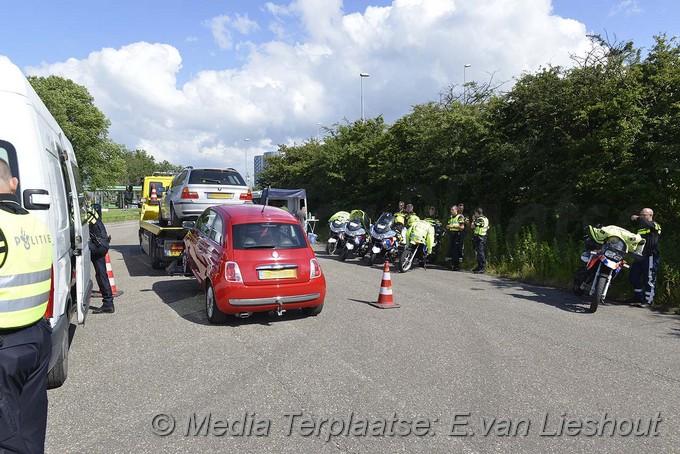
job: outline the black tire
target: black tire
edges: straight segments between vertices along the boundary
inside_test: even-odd
[[[322,311],[323,307],[323,303],[318,306],[314,307],[308,307],[302,308],[303,314],[307,316],[315,316],[319,315]]]
[[[153,269],[162,269],[166,268],[167,264],[160,258],[155,256],[152,260],[152,264],[151,265]]]
[[[326,250],[327,254],[332,255],[336,252],[337,248],[337,241],[332,243],[328,242],[326,245]]]
[[[217,324],[224,323],[227,319],[227,315],[220,310],[216,303],[216,299],[212,285],[208,282],[206,286],[206,312],[208,321],[212,324]]]
[[[347,250],[349,249],[343,248],[343,251],[340,256],[340,260],[344,262],[349,256],[351,252],[351,251]]]
[[[68,356],[70,345],[70,330],[72,315],[73,312],[69,304],[67,311],[67,322],[64,330],[62,344],[60,348],[59,356],[52,369],[48,372],[47,379],[47,389],[52,389],[60,387],[65,383],[68,373]]]
[[[170,208],[170,222],[169,220],[170,225],[174,227],[178,227],[182,225],[182,221],[178,218],[173,205],[171,205]]]
[[[413,257],[414,251],[410,248],[406,248],[402,253],[399,259],[399,272],[404,273],[411,269],[414,258]]]
[[[608,276],[604,275],[597,276],[597,281],[596,285],[595,292],[592,298],[589,310],[590,313],[595,313],[597,310],[600,303],[603,303],[606,296],[604,292],[607,282]]]
[[[371,252],[370,258],[369,265],[377,265],[380,261],[380,255],[375,253]]]

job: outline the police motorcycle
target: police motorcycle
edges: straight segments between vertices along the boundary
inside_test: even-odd
[[[399,270],[402,274],[408,271],[413,267],[414,262],[421,265],[426,269],[426,263],[429,259],[429,255],[425,254],[426,246],[426,238],[416,235],[411,234],[407,244],[405,246],[399,258]],[[420,220],[417,216],[413,215],[409,219],[409,226]]]
[[[401,223],[395,221],[395,217],[392,213],[384,212],[370,228],[371,238],[370,258],[369,265],[374,265],[379,263],[383,263],[387,260],[396,264],[403,248],[402,245],[405,233],[403,229],[403,217],[401,217]]]
[[[640,236],[620,227],[612,225],[610,226],[588,226],[585,241],[585,250],[581,256],[583,263],[577,271],[574,277],[573,291],[578,297],[587,294],[590,298],[589,312],[594,314],[600,304],[604,302],[612,281],[623,269],[630,267],[625,259],[627,254],[640,256],[644,248],[645,240]]]
[[[344,261],[348,258],[353,255],[362,259],[369,251],[371,242],[366,230],[366,226],[370,226],[370,220],[366,214],[359,210],[353,210],[349,220],[345,228],[345,240],[343,249],[340,256],[340,260]],[[360,214],[355,213],[360,211]]]
[[[329,222],[329,238],[327,242],[326,248],[326,252],[330,255],[334,254],[338,250],[343,250],[345,243],[345,231],[348,221],[347,219],[339,218],[340,219],[335,219]]]

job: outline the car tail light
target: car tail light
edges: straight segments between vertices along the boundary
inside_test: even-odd
[[[190,192],[188,188],[189,187],[184,187],[181,194],[181,198],[184,199],[198,199],[199,197],[197,192]]]
[[[226,262],[225,267],[225,277],[227,281],[232,282],[243,282],[241,273],[238,264],[235,262]]]
[[[241,193],[239,199],[245,201],[252,201],[252,193],[250,189],[248,189],[246,193]]]
[[[53,266],[51,270],[50,286],[50,290],[49,294],[48,303],[46,309],[45,317],[48,318],[52,318],[53,314],[54,296],[54,273]]]
[[[316,258],[314,258],[310,260],[310,279],[312,279],[320,277],[322,273],[321,268]]]
[[[184,243],[175,241],[164,241],[164,252],[165,256],[170,257],[179,257],[184,249]]]

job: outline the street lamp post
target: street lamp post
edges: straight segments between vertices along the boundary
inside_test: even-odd
[[[364,120],[364,111],[363,90],[363,79],[368,77],[371,75],[367,73],[360,73],[361,89],[361,97],[360,95],[361,103],[361,117],[362,123]]]
[[[468,64],[465,64],[464,67],[464,80],[463,87],[464,91],[463,95],[463,102],[465,106],[466,104],[466,69],[472,65]]]
[[[319,142],[319,130],[322,124],[321,122],[317,122],[316,139],[317,142]]]
[[[248,143],[250,139],[249,138],[245,138],[243,139],[245,144],[244,148],[245,154],[245,159],[246,179],[246,184],[249,189],[250,187],[249,175],[248,166],[248,151],[247,149]]]

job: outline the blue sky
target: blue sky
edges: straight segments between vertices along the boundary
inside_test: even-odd
[[[679,35],[680,3],[674,0],[398,0],[290,0],[286,1],[182,0],[65,0],[61,2],[26,0],[5,6],[0,34],[0,55],[6,55],[27,74],[64,76],[88,88],[98,106],[112,122],[109,137],[131,149],[144,148],[160,160],[187,165],[232,166],[245,173],[244,154],[247,146],[251,175],[253,155],[277,149],[278,144],[302,143],[333,124],[356,120],[360,115],[360,89],[363,82],[365,116],[383,115],[389,123],[408,113],[414,104],[435,100],[443,88],[454,84],[459,91],[464,74],[468,81],[502,80],[508,89],[517,75],[550,64],[570,65],[570,56],[587,50],[586,33],[608,34],[620,40],[632,39],[637,47],[650,48],[654,34]],[[371,73],[361,82],[359,72]]]

